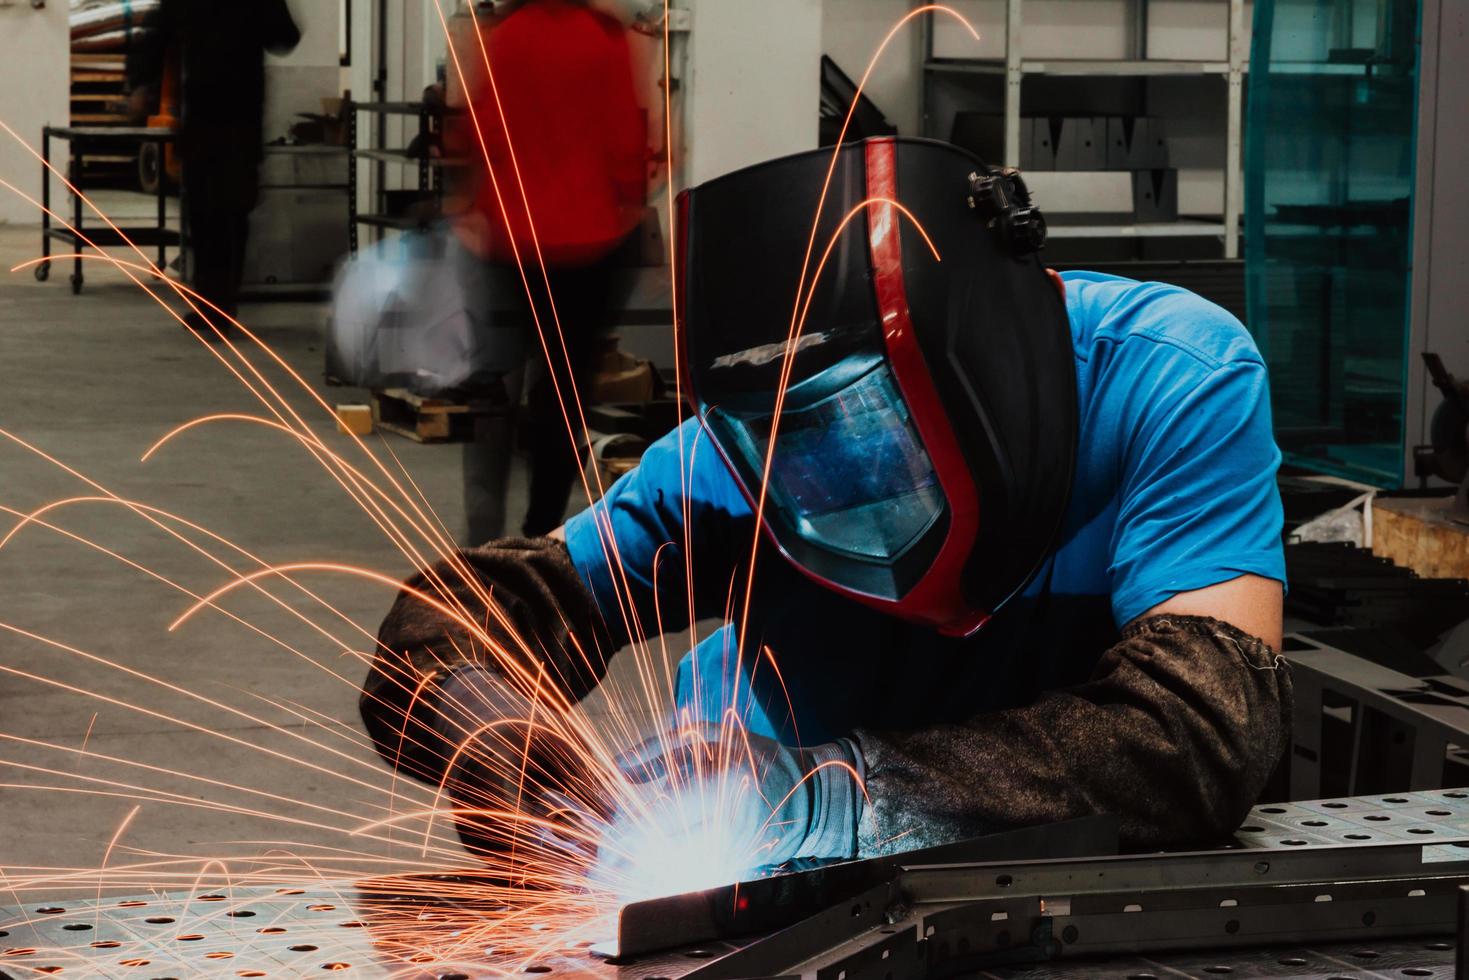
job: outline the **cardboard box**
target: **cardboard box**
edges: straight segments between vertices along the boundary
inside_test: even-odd
[[[1156,117],[1137,117],[1128,149],[1127,169],[1154,169],[1165,168],[1170,164],[1166,140],[1166,131],[1163,121]]]
[[[247,286],[262,284],[319,284],[331,282],[338,262],[348,250],[347,201],[345,191],[319,190],[300,190],[287,187],[262,186],[258,205],[249,216],[249,233],[243,263],[242,280]]]
[[[653,398],[656,385],[655,371],[651,362],[639,359],[619,350],[605,352],[591,384],[590,401],[594,403],[613,403],[644,402]]]
[[[1032,165],[1024,169],[1035,171],[1053,171],[1057,169],[1055,137],[1057,128],[1050,117],[1037,117],[1029,120],[1031,124],[1030,153]]]
[[[950,137],[950,142],[973,153],[993,167],[1008,163],[1004,158],[1004,117],[998,114],[974,112],[960,112],[956,114]],[[1054,153],[1050,151],[1048,136],[1042,153],[1037,154],[1036,131],[1048,129],[1048,120],[1022,116],[1019,122],[1019,167],[1023,170],[1049,170],[1055,167]]]
[[[1137,117],[1129,116],[1111,116],[1106,118],[1105,170],[1125,170],[1129,168],[1130,147]]]
[[[998,114],[967,111],[956,112],[950,134],[949,142],[978,156],[988,164],[997,165],[1002,162],[1004,139],[1004,117]]]
[[[359,436],[371,435],[373,428],[372,408],[366,404],[337,404],[335,408],[338,432],[344,434],[351,434]]]
[[[1056,148],[1056,169],[1066,171],[1085,171],[1102,169],[1105,162],[1105,130],[1099,131],[1097,120],[1092,117],[1066,117],[1061,120],[1059,139]]]
[[[1178,220],[1178,171],[1174,169],[1153,169],[1133,171],[1135,222],[1168,222]]]
[[[1114,116],[1105,118],[1105,148],[1103,168],[1113,170],[1165,169],[1169,164],[1165,125],[1160,118],[1143,116]]]

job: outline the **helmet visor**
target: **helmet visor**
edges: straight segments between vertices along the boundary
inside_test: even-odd
[[[944,500],[934,469],[886,364],[881,361],[858,380],[827,397],[806,406],[783,411],[777,426],[769,415],[741,419],[713,410],[730,430],[748,469],[762,473],[773,428],[776,430],[768,481],[769,500],[801,539],[824,550],[888,563],[906,551],[943,514]]]

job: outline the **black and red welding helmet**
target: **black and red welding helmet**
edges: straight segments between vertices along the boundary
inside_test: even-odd
[[[968,635],[1026,583],[1054,545],[1071,490],[1078,428],[1074,351],[1063,297],[1035,253],[1044,239],[1044,225],[1016,174],[990,171],[978,159],[948,143],[881,137],[841,148],[811,151],[744,169],[686,191],[679,199],[678,309],[683,359],[693,408],[753,507],[766,484],[764,527],[781,552],[810,578],[864,603],[952,635]],[[801,323],[788,361],[794,319]]]

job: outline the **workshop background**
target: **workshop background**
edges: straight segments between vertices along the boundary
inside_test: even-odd
[[[1287,519],[1287,657],[1297,669],[1293,750],[1262,804],[1469,787],[1469,196],[1462,175],[1469,171],[1469,8],[1453,0],[952,0],[981,34],[976,43],[954,18],[923,16],[898,33],[868,79],[849,137],[894,133],[950,140],[993,162],[1019,166],[1050,222],[1047,264],[1178,283],[1220,304],[1249,327],[1269,365]],[[0,868],[93,869],[111,854],[227,856],[341,844],[341,833],[303,823],[290,832],[243,804],[231,810],[152,803],[164,791],[186,804],[211,794],[192,775],[331,807],[344,789],[322,766],[379,787],[393,778],[359,734],[360,663],[315,649],[308,597],[239,595],[233,610],[260,631],[212,616],[167,626],[193,602],[156,575],[204,595],[229,577],[186,543],[206,541],[197,528],[99,499],[114,496],[171,512],[270,562],[343,563],[404,578],[409,564],[303,449],[280,431],[229,419],[186,430],[142,459],[172,429],[199,416],[258,413],[254,399],[193,336],[117,268],[82,258],[67,220],[108,241],[105,224],[41,166],[41,151],[173,276],[188,277],[188,235],[167,141],[128,116],[127,56],[155,0],[0,0],[0,267],[0,365],[0,622],[0,744]],[[332,411],[290,395],[324,443],[345,450],[347,431],[369,434],[392,472],[404,472],[451,537],[466,543],[465,455],[496,438],[505,405],[351,360],[352,312],[330,301],[355,268],[433,248],[438,220],[464,206],[442,135],[459,97],[446,41],[471,15],[461,2],[424,0],[287,0],[302,40],[289,54],[267,55],[260,198],[251,216],[239,317]],[[590,393],[588,466],[613,479],[676,420],[666,193],[773,157],[831,143],[877,44],[916,3],[900,0],[677,0],[662,2],[597,0],[630,28],[648,132],[647,210]],[[324,576],[310,587],[370,632],[392,598],[387,586]],[[508,433],[517,450],[499,506],[514,528],[527,507],[525,432]],[[612,692],[638,684],[625,657],[614,661]],[[1342,842],[1296,823],[1279,830],[1313,844]],[[601,692],[580,709],[596,717],[621,710]],[[10,536],[23,514],[79,498]],[[676,661],[687,643],[671,636],[662,648]],[[42,195],[59,216],[42,222]]]

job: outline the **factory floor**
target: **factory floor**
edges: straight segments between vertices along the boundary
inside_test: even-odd
[[[114,504],[86,500],[46,514],[56,530],[30,525],[0,547],[0,867],[12,880],[27,868],[122,867],[144,861],[278,852],[284,862],[307,860],[327,873],[417,861],[424,825],[410,821],[376,839],[351,833],[365,824],[425,803],[427,794],[393,779],[368,746],[357,716],[357,685],[367,671],[363,659],[394,591],[385,585],[340,573],[302,570],[295,579],[324,603],[278,580],[262,580],[280,604],[244,588],[221,600],[227,614],[207,609],[170,631],[170,624],[199,596],[228,583],[234,574],[268,563],[340,563],[400,579],[411,565],[293,438],[263,426],[228,419],[189,429],[142,463],[149,446],[180,423],[215,413],[261,414],[261,406],[210,352],[121,274],[95,264],[80,295],[72,296],[61,269],[39,284],[28,270],[0,275],[0,428],[38,451],[0,437],[1,539],[21,514],[62,499],[112,494],[160,509],[145,516]],[[332,402],[361,400],[361,393],[320,385],[322,305],[296,303],[247,305],[241,318],[308,383],[309,393],[257,352],[250,356],[328,446],[388,483],[356,450],[310,393]],[[376,458],[410,494],[419,493],[452,538],[461,536],[460,446],[422,445],[392,435],[368,439]],[[6,269],[38,254],[36,229],[0,226],[0,261]],[[508,508],[512,527],[525,509],[523,469],[517,460]],[[637,687],[631,657],[615,658],[613,682],[625,691]],[[183,886],[199,863],[178,865]],[[605,717],[606,700],[590,702],[588,710]]]

